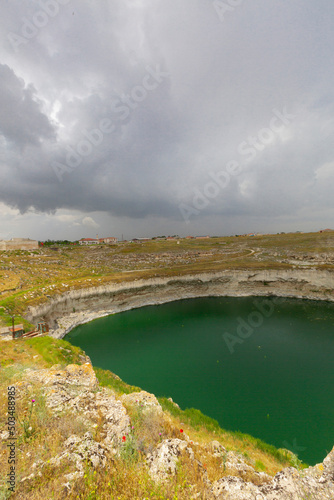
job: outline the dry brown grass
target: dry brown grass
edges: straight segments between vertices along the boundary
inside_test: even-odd
[[[73,418],[72,414],[64,412],[59,416],[55,416],[45,404],[45,398],[41,387],[37,385],[31,386],[27,384],[23,380],[15,382],[16,394],[16,471],[17,493],[12,498],[34,498],[35,493],[44,488],[44,498],[47,498],[46,493],[50,486],[49,482],[54,474],[53,469],[47,466],[42,469],[41,477],[37,476],[31,481],[19,482],[28,475],[39,470],[34,469],[34,464],[39,461],[46,462],[63,451],[63,442],[73,434],[83,436],[88,429],[79,419]],[[8,451],[6,447],[7,442],[1,442],[0,461],[0,469],[4,471],[8,470]],[[6,430],[6,397],[2,397],[0,402],[5,401],[1,406],[1,418],[0,425],[1,429]],[[61,470],[56,469],[58,475],[75,471],[72,463],[61,464]],[[4,384],[1,384],[2,396],[6,395]],[[33,398],[35,402],[31,403]]]

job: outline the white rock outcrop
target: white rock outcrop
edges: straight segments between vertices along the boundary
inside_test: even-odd
[[[194,452],[188,445],[186,441],[183,440],[177,439],[167,439],[165,440],[157,446],[153,453],[147,456],[147,463],[150,475],[155,481],[162,481],[168,479],[171,475],[175,475],[177,470],[177,462],[182,454],[187,454],[191,460],[194,460]]]
[[[68,365],[64,370],[52,369],[26,371],[25,380],[38,382],[43,385],[47,403],[54,413],[59,414],[65,410],[73,412],[77,418],[93,426],[96,425],[99,415],[103,418],[104,424],[101,432],[103,444],[110,450],[115,452],[121,443],[123,436],[129,432],[130,428],[130,419],[123,405],[108,388],[98,388],[98,381],[91,365],[87,363],[83,365]]]
[[[224,477],[214,483],[210,491],[214,498],[218,500],[304,500],[308,499],[313,500],[334,500],[334,448],[322,464],[300,471],[292,467],[287,468],[276,474],[274,478],[262,485],[256,487],[253,483],[245,481],[240,477],[234,477],[230,476]]]
[[[94,468],[102,468],[119,453],[131,430],[130,419],[125,406],[137,406],[141,408],[145,418],[159,420],[164,414],[158,401],[154,395],[143,391],[122,396],[120,401],[109,388],[100,388],[93,369],[89,362],[82,365],[70,365],[63,369],[56,367],[38,370],[29,369],[24,371],[24,381],[17,383],[18,392],[31,389],[31,385],[39,384],[44,392],[47,405],[57,418],[65,411],[73,414],[73,418],[84,421],[92,432],[87,432],[81,437],[74,433],[67,438],[60,453],[45,462],[38,460],[32,465],[32,473],[20,481],[24,482],[42,475],[43,468],[48,464],[56,468],[61,466],[66,459],[70,466],[69,470],[63,477],[66,488],[70,490],[72,482],[83,477],[85,463]],[[334,448],[321,464],[302,470],[289,467],[276,474],[274,478],[263,473],[259,473],[238,453],[226,450],[219,441],[213,441],[205,445],[193,442],[184,432],[182,438],[165,439],[151,450],[146,457],[146,464],[151,478],[157,482],[165,482],[178,473],[178,463],[183,460],[190,464],[205,490],[205,498],[221,500],[334,500]],[[201,462],[201,455],[207,457],[209,453],[219,464],[220,479],[210,484],[205,466]],[[94,430],[99,424],[98,441],[93,436]],[[4,431],[0,437],[6,440],[6,435]],[[195,498],[198,494],[194,491]]]
[[[144,411],[147,410],[153,410],[159,413],[162,413],[162,408],[157,399],[154,395],[149,393],[145,391],[136,392],[129,394],[125,394],[120,398],[123,403],[133,406],[137,406],[141,407]]]

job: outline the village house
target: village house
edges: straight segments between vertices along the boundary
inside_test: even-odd
[[[116,244],[118,242],[118,238],[114,237],[107,237],[105,238],[101,238],[99,239],[100,243],[111,244]]]
[[[87,238],[82,238],[79,242],[80,245],[89,245],[100,244],[99,239]]]
[[[87,245],[106,244],[115,244],[119,241],[118,240],[116,237],[112,237],[100,238],[96,237],[98,238],[82,238],[79,242],[80,245]]]

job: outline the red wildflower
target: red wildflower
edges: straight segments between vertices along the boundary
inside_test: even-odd
[[[123,442],[127,441],[126,440],[126,436],[123,436],[122,439]]]
[[[183,433],[183,429],[180,429],[180,433]]]

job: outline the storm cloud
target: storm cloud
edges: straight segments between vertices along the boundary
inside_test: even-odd
[[[3,234],[13,222],[13,212],[18,222],[15,235],[21,236],[25,220],[33,215],[43,229],[32,231],[37,238],[60,236],[76,238],[97,230],[102,233],[124,232],[131,236],[137,231],[151,235],[165,233],[197,233],[226,234],[233,232],[296,229],[312,230],[333,225],[334,121],[333,86],[334,4],[328,0],[297,0],[293,2],[282,0],[241,2],[201,0],[111,0],[107,3],[84,0],[13,0],[2,5],[0,64],[0,194]],[[48,220],[47,236],[43,224]]]

